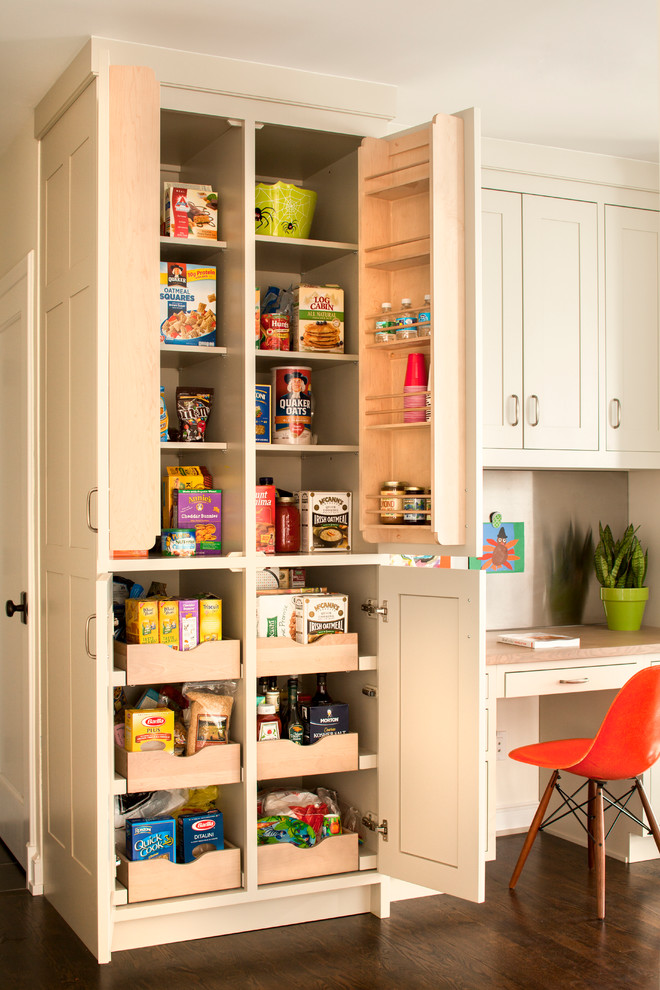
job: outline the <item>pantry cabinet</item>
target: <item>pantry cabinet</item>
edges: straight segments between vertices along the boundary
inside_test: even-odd
[[[101,962],[120,949],[367,911],[388,915],[391,877],[472,899],[483,899],[485,761],[482,573],[405,565],[394,550],[429,555],[452,548],[475,553],[481,513],[477,407],[479,356],[475,294],[478,281],[478,122],[474,113],[436,119],[410,135],[384,139],[384,119],[363,106],[373,89],[355,84],[352,98],[330,89],[311,106],[228,95],[203,86],[204,70],[190,67],[187,88],[163,52],[148,48],[130,52],[160,73],[160,94],[152,69],[113,64],[113,46],[92,44],[83,95],[74,67],[37,113],[43,172],[42,345],[44,356],[44,578],[47,637],[43,662],[44,892]],[[113,746],[113,690],[133,696],[147,685],[230,678],[236,686],[229,745],[182,758],[162,753],[128,753]],[[218,783],[227,848],[191,864],[131,863],[114,844],[114,798],[124,793]],[[272,476],[281,488],[351,491],[354,505],[351,552],[265,556],[257,553],[254,486],[260,476]],[[223,640],[183,655],[159,646],[126,646],[113,641],[112,576],[120,574],[147,589],[156,580],[169,594],[195,598],[209,592],[223,599]],[[302,281],[340,284],[346,291],[346,353],[286,355],[255,350],[254,289],[295,285]],[[309,583],[339,590],[349,598],[349,634],[309,646],[255,636],[254,601],[265,567],[306,567]],[[319,669],[330,673],[333,695],[349,703],[350,733],[303,748],[285,741],[256,743],[256,677],[297,675],[310,687]],[[159,530],[159,480],[164,466],[204,464],[222,492],[222,556],[179,559],[146,552]],[[362,821],[363,845],[354,834],[331,837],[309,850],[256,844],[257,792],[262,782],[331,787]],[[375,348],[374,319],[384,295],[408,292],[417,304],[430,292],[432,337],[419,348],[429,363],[430,422],[409,431],[382,409],[382,397],[400,404],[402,363],[412,347]],[[158,344],[155,311],[159,249],[161,258],[217,267],[217,340],[214,349]],[[315,405],[312,445],[299,448],[255,441],[253,386],[270,383],[274,366],[292,361],[311,367]],[[159,242],[154,206],[162,180],[209,183],[218,193],[218,242]],[[312,238],[276,238],[254,230],[254,184],[277,179],[301,184],[319,193]],[[174,414],[177,385],[213,388],[214,400],[205,444],[158,443],[158,384]],[[393,475],[432,488],[431,521],[420,527],[382,527],[378,517],[378,488]],[[139,223],[108,223],[118,205],[114,181],[149,205]],[[52,288],[54,267],[81,256],[87,305],[77,317],[78,282]],[[118,271],[126,258],[139,289],[123,297],[141,311],[140,328],[123,319]],[[65,226],[82,187],[93,225]],[[95,416],[75,417],[79,383]],[[66,172],[84,147],[83,177]]]

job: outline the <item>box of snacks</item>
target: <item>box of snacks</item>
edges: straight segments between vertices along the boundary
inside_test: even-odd
[[[216,346],[216,268],[182,262],[160,262],[160,343],[199,346]]]

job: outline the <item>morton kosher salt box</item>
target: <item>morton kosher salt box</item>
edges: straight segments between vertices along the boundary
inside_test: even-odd
[[[310,491],[300,491],[299,496],[299,507],[301,523],[301,553],[334,551],[347,552],[351,550],[351,508],[352,492]]]
[[[326,705],[317,705],[305,704],[301,705],[301,713],[303,725],[303,745],[312,744],[326,735],[337,735],[349,733],[349,707],[347,703],[333,702]]]

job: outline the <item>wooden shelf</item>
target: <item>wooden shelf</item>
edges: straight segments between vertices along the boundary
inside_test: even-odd
[[[313,365],[315,370],[323,370],[341,363],[357,364],[359,359],[358,354],[351,353],[331,354],[320,352],[282,351],[255,350],[256,367],[268,367],[274,363],[291,362],[304,364],[308,362]]]
[[[122,748],[115,746],[115,767],[118,774],[126,779],[127,793],[176,787],[201,787],[211,784],[224,784],[241,782],[240,744],[231,742],[223,745],[210,745],[191,756],[177,756],[162,751],[128,752]]]
[[[386,424],[367,424],[363,429],[370,430],[387,430],[391,431],[427,429],[431,426],[430,422],[424,422],[422,423],[408,423]]]
[[[160,443],[161,452],[169,452],[178,454],[185,453],[195,453],[206,450],[227,450],[229,445],[225,442],[174,442],[168,441]]]
[[[294,453],[307,454],[348,453],[356,453],[360,450],[358,445],[341,445],[337,444],[331,445],[326,444],[292,445],[265,443],[256,444],[257,454],[266,452],[286,455],[290,455]]]
[[[391,526],[385,525],[377,526],[367,525],[363,531],[364,538],[371,543],[380,543],[423,544],[428,545],[435,542],[432,527],[424,525],[411,525]]]
[[[314,644],[306,645],[297,643],[287,637],[257,638],[257,676],[285,675],[295,671],[299,675],[319,672],[352,671],[358,669],[358,637],[356,633],[325,635]]]
[[[160,236],[159,240],[160,246],[160,258],[164,261],[185,261],[184,252],[191,251],[194,259],[193,263],[200,263],[201,259],[199,256],[206,252],[221,251],[227,249],[227,242],[220,240],[189,238],[177,238],[166,236]]]
[[[383,343],[377,342],[369,343],[364,346],[368,349],[379,350],[386,352],[394,352],[404,350],[416,351],[430,349],[431,337],[426,336],[424,337],[410,338],[410,339]],[[368,336],[372,336],[372,332],[368,332]]]
[[[293,776],[350,771],[358,769],[358,733],[347,733],[339,735],[328,735],[310,745],[299,745],[288,739],[257,742],[257,779],[264,780]]]
[[[147,557],[137,558],[126,557],[118,558],[112,558],[109,563],[109,570],[114,572],[165,571],[196,570],[213,570],[218,569],[241,570],[246,567],[246,558],[241,554],[235,557],[227,555],[219,556],[193,556],[188,558],[170,557],[154,553]]]
[[[238,639],[202,643],[193,650],[179,651],[162,644],[147,644],[143,645],[119,643],[114,643],[114,658],[115,666],[126,672],[126,684],[136,685],[240,678],[241,674],[240,652],[241,644]]]
[[[403,168],[372,175],[365,176],[365,185],[364,190],[366,195],[389,200],[405,198],[429,193],[430,185],[430,165],[427,156],[425,160],[410,164]]]
[[[237,888],[241,886],[241,850],[226,843],[224,849],[207,852],[192,863],[181,864],[162,859],[153,859],[140,862],[128,860],[122,852],[118,851],[117,879],[128,891],[128,903],[132,903]]]
[[[430,254],[426,252],[422,253],[407,254],[395,259],[377,261],[365,262],[364,267],[370,269],[393,272],[409,268],[416,268],[424,265],[428,265],[430,260]]]
[[[226,356],[227,351],[226,347],[211,347],[188,345],[160,344],[160,365],[164,368],[174,368],[178,369],[191,366],[218,357]]]
[[[321,266],[346,254],[357,253],[358,244],[350,242],[339,242],[297,238],[283,238],[270,235],[255,234],[256,258],[256,269],[268,271],[303,272],[309,268]]]
[[[264,884],[357,871],[359,864],[358,837],[356,833],[347,833],[326,838],[313,847],[305,849],[294,846],[290,843],[278,843],[259,846],[257,852],[258,874],[258,884]]]

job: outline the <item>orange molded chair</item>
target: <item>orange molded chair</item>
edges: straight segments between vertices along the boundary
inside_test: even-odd
[[[660,852],[660,831],[639,776],[651,767],[660,755],[660,665],[637,672],[620,690],[609,709],[595,738],[564,739],[519,747],[508,754],[515,760],[553,771],[529,830],[509,884],[510,889],[514,890],[538,831],[572,813],[584,827],[588,838],[588,866],[596,870],[598,919],[605,918],[605,841],[618,817],[623,813],[652,834]],[[572,795],[566,794],[559,783],[561,770],[588,778]],[[606,788],[606,782],[630,779],[632,785],[624,795],[616,799]],[[639,795],[649,825],[641,821],[626,807],[636,790]],[[550,799],[555,789],[564,802],[544,821]],[[605,805],[618,811],[606,834],[604,824]],[[576,799],[584,787],[588,788],[586,800],[579,803]]]

